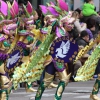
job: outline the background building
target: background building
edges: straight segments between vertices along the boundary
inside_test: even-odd
[[[86,0],[65,0],[66,3],[68,3],[70,11],[71,10],[75,10],[77,8],[82,8],[82,6],[85,1]],[[47,2],[52,1],[56,1],[54,0],[30,0],[35,8],[39,7],[38,6],[38,5],[43,4],[45,5]],[[94,0],[94,3],[96,7],[96,10],[99,11],[100,9],[100,0]]]
[[[82,6],[85,1],[86,0],[65,0],[66,3],[68,3],[70,11],[71,10],[75,10],[77,8],[82,8]],[[46,5],[47,2],[52,1],[56,1],[54,0],[16,0],[20,3],[21,2],[22,3],[23,1],[24,4],[28,2],[26,1],[30,1],[32,4],[34,8],[38,8],[40,4],[42,4]],[[93,0],[96,7],[96,10],[99,11],[100,9],[100,0]],[[14,0],[4,0],[7,1],[11,1],[12,2]]]

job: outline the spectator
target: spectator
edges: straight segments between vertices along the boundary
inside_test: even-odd
[[[76,62],[74,65],[74,77],[75,77],[77,72],[79,68],[83,66],[86,60],[87,60],[89,56],[90,55],[86,54],[84,55],[83,55],[81,59],[77,61]]]
[[[81,32],[80,37],[76,39],[76,43],[77,42],[79,46],[81,46],[86,47],[84,46],[88,45],[89,41],[89,36],[86,30],[85,30]]]
[[[95,6],[93,2],[93,0],[86,0],[86,1],[83,6],[82,9],[82,13],[84,17],[84,21],[85,21],[89,18],[91,17],[91,18],[95,19],[96,23],[100,24],[100,18],[98,14],[95,10]]]
[[[100,11],[97,12],[100,17]]]
[[[90,29],[86,29],[87,32],[89,36],[89,40],[93,40],[93,35]]]
[[[97,11],[96,13],[95,8],[93,1],[94,0],[86,0],[86,1],[83,6],[82,13],[85,17],[86,16],[97,15]]]
[[[68,36],[71,38],[75,39],[74,40],[79,37],[79,34],[75,28],[72,28],[74,29],[70,29],[72,30],[68,32],[70,34]]]
[[[78,32],[79,33],[84,30],[85,30],[87,26],[86,25],[85,23],[80,23],[79,17],[79,13],[76,11],[75,10],[72,14],[72,18],[73,16],[75,18],[74,25],[76,29]]]
[[[83,17],[82,10],[79,8],[78,8],[74,11],[77,11],[79,15],[80,22],[84,22],[82,21]]]
[[[88,29],[92,32],[93,38],[96,38],[97,37],[96,26],[96,22],[93,18],[89,18],[86,22],[87,26],[87,30]],[[90,35],[90,34],[88,35],[92,38]],[[89,30],[88,32],[90,33]]]

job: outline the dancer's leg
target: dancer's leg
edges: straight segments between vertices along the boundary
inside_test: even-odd
[[[25,84],[26,86],[25,85],[26,92],[36,92],[37,90],[32,88],[32,83],[30,82]]]
[[[41,83],[39,87],[36,95],[35,100],[41,100],[42,95],[46,87],[48,87],[49,84],[53,81],[55,72],[56,72],[56,68],[55,70],[54,65],[52,61],[50,64],[45,67],[45,75],[44,79]]]
[[[93,88],[92,93],[90,96],[91,99],[94,100],[100,100],[100,99],[97,95],[99,91],[100,85],[100,74],[98,74],[98,80],[97,78]]]
[[[7,90],[7,89],[3,90],[0,90],[0,100],[8,100],[9,96],[9,94]]]
[[[0,88],[1,86],[0,95],[0,100],[8,100],[9,94],[9,89],[11,88],[12,84],[12,82],[8,79],[6,75],[0,75]]]
[[[47,87],[50,88],[57,88],[59,86],[57,85],[52,82],[53,83],[49,83],[51,84]]]
[[[66,69],[62,72],[58,72],[60,78],[60,82],[59,82],[55,96],[55,100],[61,100],[62,94],[64,90],[66,85],[68,84],[70,76],[71,76],[71,74],[67,75]]]

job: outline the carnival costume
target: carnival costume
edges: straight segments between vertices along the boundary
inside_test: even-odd
[[[43,11],[45,10],[43,9],[47,9],[47,11],[48,13],[48,9],[50,13],[51,12],[53,16],[50,20],[46,20],[51,23],[53,23],[56,19],[57,23],[60,18],[60,23],[58,23],[54,26],[56,27],[55,30],[56,31],[51,31],[51,35],[52,34],[56,33],[58,40],[55,40],[52,45],[51,47],[51,55],[48,56],[49,60],[50,58],[49,63],[45,64],[46,68],[45,66],[45,75],[44,79],[40,85],[37,92],[35,99],[36,100],[40,100],[45,89],[49,84],[53,81],[55,72],[57,72],[59,76],[60,81],[58,85],[57,90],[55,94],[55,98],[53,99],[57,100],[61,100],[62,94],[65,88],[69,81],[69,79],[71,75],[71,72],[68,76],[67,70],[66,72],[66,67],[64,61],[59,59],[57,61],[58,56],[63,56],[62,57],[63,59],[64,55],[59,55],[60,54],[61,54],[60,48],[55,50],[57,51],[56,52],[58,52],[58,55],[56,55],[56,59],[54,56],[54,59],[52,54],[55,52],[53,51],[54,49],[52,46],[56,46],[54,45],[58,46],[54,43],[57,42],[59,42],[59,38],[60,38],[67,35],[65,29],[62,27],[65,22],[67,27],[68,26],[70,22],[69,23],[69,19],[71,19],[71,15],[68,20],[69,13],[67,13],[68,9],[68,5],[66,5],[66,3],[62,0],[58,0],[57,5],[55,5],[52,1],[50,5],[48,2],[48,7],[41,5],[40,6],[43,12],[45,13],[47,13]],[[66,45],[69,46],[65,49],[68,50],[69,50],[70,44],[68,41]],[[62,42],[61,46],[63,47],[64,43],[63,45],[64,42]],[[49,25],[49,23],[46,24]],[[57,17],[54,17],[55,16]]]
[[[46,36],[45,36],[46,35],[41,33],[41,31],[39,29],[36,30],[36,29],[34,29],[35,28],[35,25],[34,25],[34,16],[32,15],[33,14],[33,11],[34,11],[34,13],[37,13],[32,9],[32,5],[28,1],[27,8],[24,6],[24,12],[25,14],[24,14],[24,17],[27,17],[27,18],[20,17],[21,20],[20,20],[20,24],[21,26],[20,27],[21,27],[21,29],[26,29],[26,30],[21,30],[21,31],[19,31],[19,34],[22,40],[21,41],[24,42],[25,41],[25,44],[26,44],[27,40],[26,40],[27,38],[26,39],[24,37],[28,37],[28,39],[31,39],[29,37],[34,36],[34,40],[33,43],[32,43],[29,45],[29,42],[27,47],[28,49],[30,47],[30,52],[32,52],[30,53],[30,56],[32,55],[32,57],[30,57],[26,55],[23,57],[22,62],[25,62],[21,64],[20,67],[16,68],[15,72],[14,72],[14,75],[13,75],[14,76],[14,86],[15,86],[15,90],[17,87],[18,86],[18,83],[21,83],[21,82],[30,82],[30,83],[40,79],[41,74],[44,68],[43,68],[43,64],[47,56],[46,55],[46,53],[37,65],[37,66],[32,69],[32,70],[27,73],[26,74],[24,73],[26,71],[25,69],[26,69],[29,63],[31,63],[31,59],[32,59],[35,53],[35,51],[38,49],[38,47],[39,47],[40,43],[42,43],[45,39]],[[32,89],[27,89],[28,91],[32,91],[33,89],[29,86],[28,87]],[[27,34],[25,35],[25,31],[26,31],[27,33],[30,33],[30,36],[29,36],[29,34]],[[17,79],[19,79],[19,77],[22,78],[18,82]],[[45,31],[46,33],[48,33],[48,30]],[[23,72],[22,75],[20,75],[21,72]],[[22,32],[23,33],[23,35],[21,34],[20,33]],[[21,77],[24,74],[24,77]],[[22,36],[23,36],[23,39],[22,39]],[[24,51],[25,51],[25,48],[24,48]],[[25,40],[23,41],[23,39]],[[23,23],[23,22],[25,22]],[[39,25],[38,26],[39,27]],[[25,52],[25,53],[27,53]],[[23,16],[23,15],[22,15]],[[37,27],[37,26],[36,26]],[[31,31],[32,30],[32,31]],[[48,54],[48,53],[47,53]],[[20,73],[19,73],[20,72]],[[16,82],[17,81],[17,82]],[[35,90],[34,91],[35,91]]]
[[[24,52],[24,56],[22,60],[23,63],[20,65],[19,66],[21,67],[16,68],[13,76],[15,77],[14,80],[14,84],[17,84],[13,86],[15,86],[15,90],[16,89],[18,84],[16,82],[17,78],[19,78],[20,77],[19,72],[19,71],[22,72],[20,71],[24,72],[28,64],[31,63],[31,56],[34,55],[35,51],[37,50],[41,40],[42,42],[44,38],[43,37],[42,35],[41,37],[41,32],[39,30],[35,30],[34,19],[33,13],[36,12],[33,9],[31,4],[30,3],[29,1],[26,8],[23,4],[23,7],[24,15],[20,16],[20,20],[19,18],[20,24],[19,31],[18,33],[19,37],[19,41],[22,47]],[[23,78],[22,76],[22,81],[21,78],[19,82],[18,80],[18,83],[25,82],[30,82],[30,83],[35,81],[39,79],[41,74],[40,73],[42,72],[41,69],[43,70],[41,61],[40,60],[39,65],[41,65],[39,68],[37,65],[37,67],[33,69],[28,73],[25,74]],[[26,90],[29,91],[35,91],[37,90],[33,90],[31,87],[31,83],[30,85],[27,84],[30,89]],[[39,74],[38,76],[37,73],[39,73]],[[42,58],[45,59],[45,57]],[[35,77],[36,75],[36,79]],[[39,72],[38,71],[39,69]]]
[[[55,100],[60,100],[65,87],[67,84],[69,80],[71,74],[67,75],[65,65],[64,67],[64,63],[54,62],[51,56],[49,54],[48,56],[49,62],[46,64],[44,65],[46,66],[45,69],[46,70],[45,74],[45,78],[44,79],[40,85],[40,86],[36,95],[36,99],[35,97],[36,100],[40,100],[43,92],[47,86],[51,83],[54,77],[55,72],[58,71],[58,73],[60,77],[61,80],[58,86],[57,91],[55,95]],[[59,25],[56,18],[53,19],[53,17],[51,20],[47,20],[50,21],[49,25],[52,25],[52,29],[49,33],[48,31],[48,34],[45,40],[40,46],[39,50],[36,51],[35,54],[31,60],[32,60],[30,64],[28,66],[26,70],[26,72],[30,72],[28,71],[33,68],[37,65],[39,61],[44,55],[48,50],[48,49],[50,46],[52,42],[55,38],[56,34],[55,36],[55,27],[56,25],[60,26]],[[60,13],[63,9],[64,12],[65,10],[65,14],[63,11],[62,15],[67,15],[66,10],[68,10],[68,8],[66,7],[68,7],[65,3],[65,2],[62,1],[61,3],[60,1],[57,3],[59,3],[61,8],[58,7],[54,5],[52,6],[56,7],[56,8]],[[53,14],[55,15],[53,16],[59,16],[59,15],[53,7],[49,7],[49,11]],[[62,28],[60,29],[57,28],[56,31],[59,30],[60,30],[60,33],[58,37],[61,36],[65,36],[66,34],[64,30]],[[62,3],[65,4],[65,7],[64,9],[61,4]],[[54,11],[56,12],[52,12],[52,10]],[[40,31],[44,31],[44,32],[46,31],[42,30]],[[62,10],[61,9],[62,7]]]
[[[32,43],[33,39],[32,35],[30,35],[24,30],[21,31],[20,34],[20,36],[17,31],[17,26],[19,26],[19,22],[17,22],[17,16],[19,11],[18,4],[15,0],[14,1],[12,5],[11,6],[10,2],[5,3],[4,1],[0,1],[1,3],[1,11],[2,13],[0,17],[4,19],[1,22],[1,30],[2,34],[0,36],[1,36],[0,43],[1,48],[0,52],[1,56],[1,60],[0,67],[1,65],[0,81],[1,82],[0,85],[1,88],[0,93],[0,100],[8,100],[9,95],[12,88],[12,82],[10,81],[13,73],[16,67],[22,63],[23,59],[28,60],[30,60],[23,57],[25,56],[29,55],[29,53],[26,47],[25,49],[25,47],[30,45],[28,44],[31,43]],[[32,90],[30,82],[28,85],[28,89],[31,89],[32,92],[37,90]],[[8,18],[6,19],[5,20],[3,16],[2,15],[2,14]],[[22,42],[24,42],[28,45],[26,45]],[[25,33],[23,37],[23,32]],[[23,52],[24,52],[24,56],[23,56]],[[27,35],[25,34],[29,35],[29,36],[26,36]],[[26,43],[28,41],[29,43]],[[12,17],[12,21],[11,19]],[[26,38],[26,42],[25,41]],[[4,8],[6,9],[3,9]]]
[[[0,2],[1,4],[0,13],[1,11],[0,19],[1,17],[0,21],[1,19],[0,26],[0,33],[1,31],[0,38],[0,90],[1,88],[0,93],[0,100],[8,100],[10,90],[11,90],[12,85],[12,81],[11,81],[9,76],[10,72],[10,71],[7,70],[6,60],[7,60],[9,55],[16,43],[16,39],[15,39],[12,44],[12,40],[14,39],[14,35],[16,37],[16,31],[17,27],[16,20],[14,17],[12,20],[8,19],[12,17],[8,14],[8,12],[9,10],[10,12],[10,14],[13,15],[13,12],[11,10],[13,9],[10,9],[8,10],[8,6],[6,2],[5,4],[5,2],[1,0]],[[7,17],[7,19],[3,18],[6,17]],[[17,15],[17,12],[16,13]]]

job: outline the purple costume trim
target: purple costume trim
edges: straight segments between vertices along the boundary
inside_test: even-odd
[[[5,59],[9,56],[7,54],[1,53],[0,54],[0,60],[7,60]]]
[[[9,77],[8,76],[8,73],[7,72],[4,74],[0,73],[0,75],[5,76]]]
[[[62,68],[59,68],[56,63],[57,62],[53,60],[54,66],[57,71],[58,72],[62,72],[66,69],[65,66],[62,66]]]
[[[58,67],[57,66],[55,61],[52,61],[50,64],[45,67],[45,71],[50,74],[53,75],[56,73],[54,72],[63,72],[65,68],[64,65],[62,69],[61,69]]]
[[[46,34],[49,32],[42,29],[40,29],[41,33]]]
[[[6,39],[4,36],[2,37],[0,37],[0,42]]]
[[[20,41],[16,44],[19,46],[23,48],[24,50],[26,48],[26,44]]]

